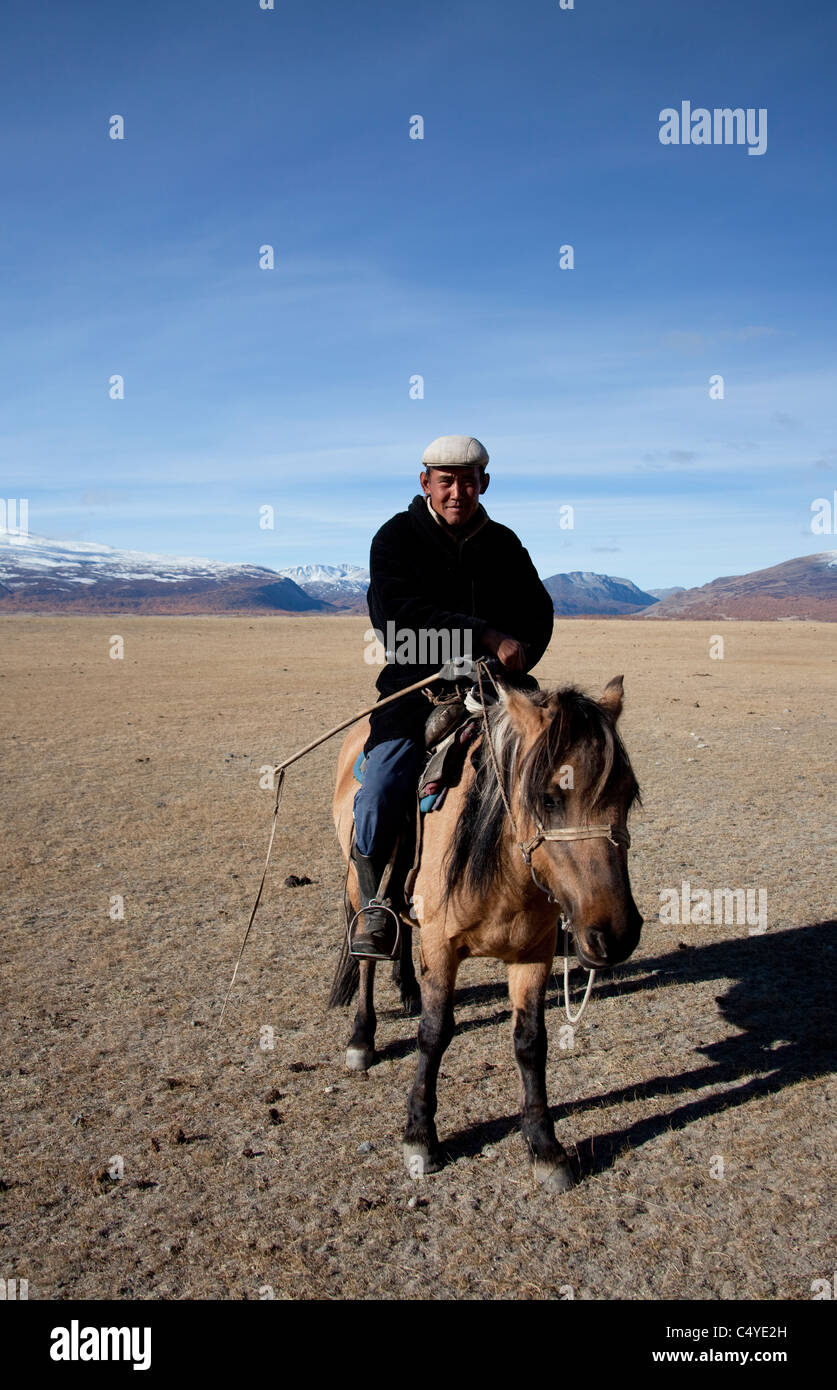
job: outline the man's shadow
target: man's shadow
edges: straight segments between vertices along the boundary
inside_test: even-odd
[[[830,920],[815,925],[686,948],[665,955],[628,962],[611,975],[597,981],[596,994],[609,997],[716,979],[724,981],[724,991],[715,997],[722,1017],[741,1032],[717,1044],[697,1044],[693,1051],[709,1060],[682,1072],[658,1074],[642,1081],[550,1108],[556,1122],[571,1112],[577,1125],[580,1110],[664,1095],[669,1100],[711,1087],[713,1093],[666,1106],[662,1112],[621,1129],[581,1140],[576,1147],[577,1175],[584,1178],[608,1169],[627,1146],[633,1149],[670,1130],[682,1128],[696,1120],[778,1092],[791,1085],[837,1071],[837,1040],[833,1027],[833,998],[837,965],[837,922]],[[509,1115],[447,1135],[442,1145],[451,1160],[479,1153],[487,1142],[495,1142],[519,1127],[519,1117]],[[499,998],[501,986],[477,986]],[[694,1017],[695,1033],[700,1036],[702,1020]],[[631,1037],[624,1037],[626,1056],[631,1050]],[[559,1000],[553,995],[548,1004],[556,1008]]]

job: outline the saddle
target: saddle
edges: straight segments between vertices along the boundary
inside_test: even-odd
[[[456,786],[460,780],[468,747],[478,734],[478,719],[467,711],[463,703],[452,711],[447,726],[449,730],[434,744],[428,744],[428,759],[418,781],[419,810],[423,814],[439,809],[444,802],[448,788]],[[435,711],[429,716],[428,725],[435,720]]]

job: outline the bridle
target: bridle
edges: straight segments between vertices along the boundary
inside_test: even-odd
[[[531,857],[535,849],[543,842],[570,842],[584,839],[605,838],[615,845],[623,844],[627,850],[631,842],[630,834],[626,826],[615,824],[587,825],[546,829],[536,816],[537,834],[525,843],[517,841],[524,861],[529,868],[532,881],[548,898],[550,902],[560,907],[560,902],[551,889],[540,881],[536,873]],[[568,928],[562,911],[561,918],[565,934],[565,948]],[[517,830],[512,816],[512,823],[517,835]]]
[[[569,842],[586,839],[605,838],[615,845],[622,844],[627,848],[632,844],[630,834],[626,826],[615,823],[546,829],[540,821],[536,816],[535,821],[537,832],[527,843],[518,842],[525,863],[531,866],[531,853],[543,842]]]

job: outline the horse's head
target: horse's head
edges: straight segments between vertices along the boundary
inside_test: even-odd
[[[632,803],[639,798],[639,788],[616,726],[622,707],[623,685],[621,676],[611,680],[597,702],[572,687],[532,698],[511,690],[503,692],[507,715],[520,739],[510,786],[519,833],[525,838],[537,879],[553,894],[573,933],[577,957],[588,969],[616,965],[629,957],[638,943],[643,920],[632,897],[627,864],[627,816]],[[612,827],[612,837],[604,834],[604,827]]]

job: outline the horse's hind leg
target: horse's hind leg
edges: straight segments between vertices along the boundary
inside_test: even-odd
[[[509,992],[513,1008],[513,1035],[516,1058],[522,1079],[522,1129],[532,1157],[534,1180],[551,1192],[558,1193],[568,1190],[574,1182],[566,1152],[557,1140],[547,1102],[546,1085],[547,1036],[544,1015],[544,996],[551,968],[551,960],[509,965]]]
[[[412,951],[412,927],[402,920],[400,952],[393,965],[393,981],[399,989],[405,1015],[412,1016],[420,1012],[421,1006],[421,994],[415,972]]]
[[[422,1013],[418,1031],[419,1058],[416,1078],[408,1100],[408,1120],[403,1139],[404,1161],[412,1177],[419,1178],[438,1169],[441,1164],[435,1118],[437,1103],[437,1080],[442,1058],[454,1032],[453,995],[459,959],[446,939],[440,947],[437,960],[424,969],[421,982]]]
[[[347,1068],[357,1071],[367,1071],[374,1061],[374,1042],[377,1019],[374,1006],[374,988],[375,960],[360,959],[359,970],[359,1001],[351,1037],[348,1046],[345,1059]]]

